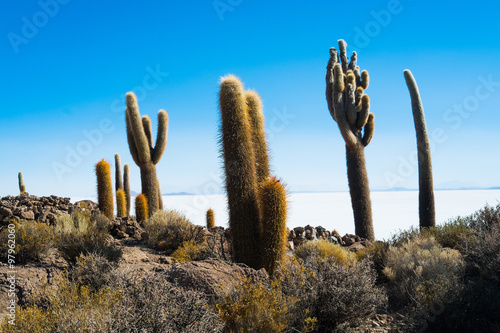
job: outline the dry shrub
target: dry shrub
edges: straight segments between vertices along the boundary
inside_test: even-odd
[[[15,240],[15,264],[22,264],[33,261],[36,261],[52,247],[54,243],[54,234],[52,228],[45,224],[28,220],[27,222],[13,222],[15,230],[13,240]],[[5,227],[0,233],[0,257],[2,258],[2,262],[7,262],[8,256],[9,245],[14,243],[9,243],[9,239],[13,238],[8,236],[10,235],[9,228]]]
[[[175,259],[180,263],[197,260],[202,260],[207,258],[207,253],[203,245],[197,245],[192,242],[192,241],[184,242],[171,256],[171,257]]]
[[[356,263],[356,255],[352,252],[348,250],[337,244],[335,244],[326,240],[319,240],[317,241],[312,241],[306,242],[301,245],[296,249],[295,254],[296,256],[304,261],[308,261],[311,257],[315,260],[320,259],[324,259],[329,258],[338,265],[348,266]]]
[[[91,212],[76,212],[72,217],[65,217],[59,218],[56,222],[56,246],[68,261],[75,262],[78,257],[92,253],[100,255],[111,261],[116,261],[120,259],[122,255],[121,249],[109,241],[111,237],[109,233],[110,224],[108,219],[100,214],[91,215]]]
[[[72,268],[70,274],[70,279],[74,282],[81,286],[85,286],[90,287],[93,291],[97,291],[108,285],[114,280],[115,276],[116,263],[108,261],[105,257],[97,253],[90,253],[86,255],[82,255],[76,259],[76,263]]]
[[[151,218],[143,222],[145,230],[147,234],[147,243],[149,247],[156,248],[170,252],[174,251],[185,242],[191,242],[196,245],[201,244],[204,240],[204,236],[203,227],[194,225],[183,215],[176,211],[157,211]]]
[[[442,248],[434,238],[418,237],[399,247],[390,247],[388,251],[384,273],[390,281],[388,287],[391,303],[397,306],[403,306],[410,305],[423,315],[436,304],[442,304],[450,298],[455,298],[460,289],[460,281],[464,271],[465,263],[460,252],[449,248]]]

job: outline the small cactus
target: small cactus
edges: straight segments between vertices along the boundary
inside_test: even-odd
[[[135,199],[135,207],[136,219],[138,223],[141,223],[149,217],[148,211],[148,207],[147,198],[144,194],[139,194]]]
[[[97,189],[98,195],[98,202],[99,210],[107,217],[112,220],[114,216],[113,197],[111,178],[111,171],[109,163],[103,159],[96,164]]]
[[[19,172],[18,175],[18,180],[20,193],[21,195],[25,193],[25,186],[23,180],[23,176],[22,172]]]
[[[126,213],[126,200],[125,193],[123,189],[119,189],[116,193],[117,211],[117,217],[123,217],[127,216]]]
[[[266,269],[271,277],[278,264],[284,260],[286,253],[287,230],[286,226],[287,212],[287,197],[285,189],[282,183],[275,177],[270,177],[259,185],[259,200],[261,212],[262,230],[261,240],[262,244],[262,250],[261,254],[262,262],[262,266]]]
[[[215,226],[214,217],[214,213],[212,209],[208,209],[206,213],[206,219],[207,229],[213,228]]]
[[[117,152],[115,155],[115,191],[117,191],[121,189],[123,189],[123,185],[121,173],[121,161],[120,156]]]
[[[410,70],[405,70],[404,75],[411,97],[413,115],[416,133],[418,155],[419,193],[419,212],[420,228],[429,227],[435,227],[435,207],[433,187],[432,165],[430,145],[426,125],[424,111],[417,84]]]
[[[131,197],[130,182],[129,178],[130,168],[128,164],[125,164],[124,166],[123,183],[125,196],[126,202],[126,215],[124,216],[130,216],[131,202]]]

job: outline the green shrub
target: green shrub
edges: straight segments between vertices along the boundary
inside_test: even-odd
[[[147,235],[147,243],[150,247],[173,252],[185,242],[192,242],[195,246],[204,242],[204,232],[202,227],[194,225],[183,215],[176,211],[158,211],[149,219],[144,221],[143,225]]]
[[[63,217],[56,220],[56,246],[68,261],[75,262],[80,255],[85,255],[93,253],[100,255],[111,261],[116,261],[121,258],[122,252],[120,248],[110,242],[112,238],[109,234],[109,221],[105,216],[98,214],[92,217],[90,212],[79,212],[70,217]]]
[[[456,297],[461,287],[460,282],[464,272],[465,264],[461,254],[456,250],[441,247],[439,243],[433,238],[418,237],[399,247],[390,247],[387,254],[386,266],[383,272],[389,280],[388,290],[391,303],[397,306],[412,306],[416,310],[416,316],[425,315],[437,304],[443,304],[448,299]]]
[[[24,264],[28,262],[36,261],[52,247],[54,243],[54,234],[52,228],[46,224],[32,221],[25,222],[15,222],[10,224],[14,226],[15,233],[14,231],[15,238],[9,237],[10,231],[12,228],[5,227],[0,233],[0,257],[2,258],[2,262],[7,262],[10,245],[15,244],[15,264]],[[15,243],[8,241],[13,239]]]
[[[336,264],[347,266],[354,264],[356,261],[356,255],[352,252],[345,248],[337,244],[324,240],[319,240],[317,241],[311,241],[305,242],[298,247],[295,251],[295,255],[299,258],[305,261],[309,260],[310,258],[314,258],[314,260],[321,259],[331,258]]]

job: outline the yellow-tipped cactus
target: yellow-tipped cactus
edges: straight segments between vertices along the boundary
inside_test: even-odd
[[[417,84],[410,70],[405,70],[404,75],[411,97],[413,115],[416,133],[418,157],[419,191],[419,212],[420,228],[429,227],[435,227],[435,207],[433,187],[432,165],[431,156],[430,144],[427,131],[424,111]]]
[[[247,105],[243,85],[240,80],[232,74],[221,79],[219,97],[219,107],[221,115],[221,146],[225,169],[225,181],[229,212],[229,224],[232,235],[233,258],[236,263],[244,263],[253,268],[260,268],[260,255],[258,246],[260,237],[260,221],[257,194],[257,182],[255,156],[251,128],[247,114]]]
[[[143,194],[139,194],[135,199],[135,207],[136,219],[138,223],[141,223],[149,217],[148,208],[147,197]]]
[[[215,226],[214,215],[214,211],[212,209],[208,209],[206,213],[206,221],[207,229],[213,228]]]
[[[123,189],[119,189],[116,193],[117,211],[117,217],[123,217],[127,216],[126,211],[126,200],[125,193]]]
[[[364,93],[369,84],[369,76],[367,71],[361,71],[357,64],[357,55],[354,51],[349,63],[347,57],[345,41],[339,39],[340,56],[336,48],[330,48],[330,57],[327,68],[326,83],[326,96],[330,113],[332,117],[337,123],[346,145],[347,173],[355,222],[355,234],[368,239],[374,240],[370,193],[364,153],[364,149],[370,142],[373,136],[375,127],[374,114],[369,112],[369,98]]]
[[[163,206],[159,184],[156,173],[156,165],[161,158],[165,150],[167,143],[168,121],[168,116],[166,110],[160,110],[158,114],[158,130],[155,147],[153,143],[150,118],[147,116],[141,117],[138,106],[136,95],[132,92],[126,93],[126,120],[127,136],[130,152],[135,162],[139,167],[141,171],[141,177],[142,193],[147,197],[149,213],[152,214]]]
[[[19,172],[18,175],[18,181],[20,193],[21,195],[25,193],[26,189],[25,191],[25,186],[23,180],[23,176],[22,172]]]
[[[245,93],[245,97],[247,106],[247,111],[252,135],[252,139],[255,157],[257,178],[257,182],[259,183],[269,178],[270,172],[268,152],[264,128],[264,118],[262,110],[262,102],[260,96],[254,91],[250,90]]]
[[[111,171],[109,163],[103,159],[96,164],[97,189],[98,195],[98,202],[99,210],[107,217],[112,220],[114,216],[113,197],[112,185],[111,178]]]
[[[131,197],[130,182],[129,177],[130,169],[128,164],[125,164],[124,166],[123,183],[125,196],[126,202],[126,215],[124,216],[130,216],[131,202]]]
[[[262,251],[261,255],[262,261],[262,265],[272,277],[274,271],[278,264],[284,260],[286,253],[287,231],[286,227],[287,211],[287,196],[283,184],[275,177],[271,177],[260,184],[259,191],[259,199],[261,212],[262,230],[261,241]]]

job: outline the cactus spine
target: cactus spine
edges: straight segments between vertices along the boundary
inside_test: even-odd
[[[269,160],[264,128],[264,119],[262,109],[262,102],[260,96],[254,91],[249,90],[245,94],[248,116],[252,135],[252,139],[255,157],[257,179],[257,183],[260,183],[268,178],[270,174]]]
[[[141,223],[149,217],[148,208],[147,197],[143,194],[139,194],[135,199],[135,207],[136,219],[138,223]]]
[[[229,212],[229,224],[233,239],[233,259],[239,263],[244,263],[253,268],[260,268],[260,255],[258,246],[260,238],[260,222],[257,195],[257,182],[255,158],[251,130],[247,114],[247,107],[243,85],[240,80],[232,75],[221,78],[219,97],[219,107],[221,115],[221,146],[225,169],[225,182]]]
[[[327,66],[326,83],[326,96],[331,117],[336,121],[346,145],[347,172],[355,223],[355,233],[361,237],[374,240],[370,193],[364,153],[364,149],[371,141],[374,131],[374,114],[369,112],[369,97],[363,92],[368,88],[369,76],[367,70],[360,73],[360,69],[357,65],[357,55],[354,51],[349,63],[346,51],[347,45],[344,40],[339,40],[340,57],[336,48],[330,48],[330,59]]]
[[[123,181],[124,191],[126,202],[126,215],[124,216],[130,216],[131,202],[130,183],[129,177],[130,169],[128,164],[125,164],[124,167]]]
[[[137,98],[133,92],[129,92],[126,96],[126,120],[127,136],[130,152],[135,162],[139,167],[141,171],[141,177],[142,193],[147,197],[149,213],[152,214],[163,206],[159,184],[156,174],[156,165],[161,158],[165,150],[167,143],[168,121],[168,116],[166,110],[160,110],[158,114],[158,132],[155,147],[153,144],[150,118],[147,115],[141,118],[137,102]]]
[[[21,195],[25,193],[25,186],[23,180],[23,176],[22,172],[19,172],[18,175],[18,181],[20,193]]]
[[[110,165],[103,159],[96,164],[97,189],[98,195],[98,202],[99,210],[107,217],[112,220],[114,216],[113,197],[112,185],[111,178],[111,172]]]
[[[431,151],[427,131],[424,111],[417,84],[410,70],[405,70],[404,73],[405,80],[408,87],[411,98],[416,135],[418,155],[419,185],[419,212],[420,228],[429,227],[435,227],[435,213],[432,170]]]
[[[123,217],[127,216],[126,213],[126,200],[125,193],[123,189],[116,190],[117,213],[117,217]]]
[[[214,217],[214,213],[212,209],[208,209],[206,213],[206,219],[207,229],[213,228],[215,226]]]
[[[285,188],[276,177],[271,177],[261,183],[259,189],[259,199],[261,212],[262,228],[263,232],[261,236],[262,246],[262,265],[272,277],[274,271],[277,266],[285,257],[286,251],[287,231],[286,227],[287,209],[287,200]]]

